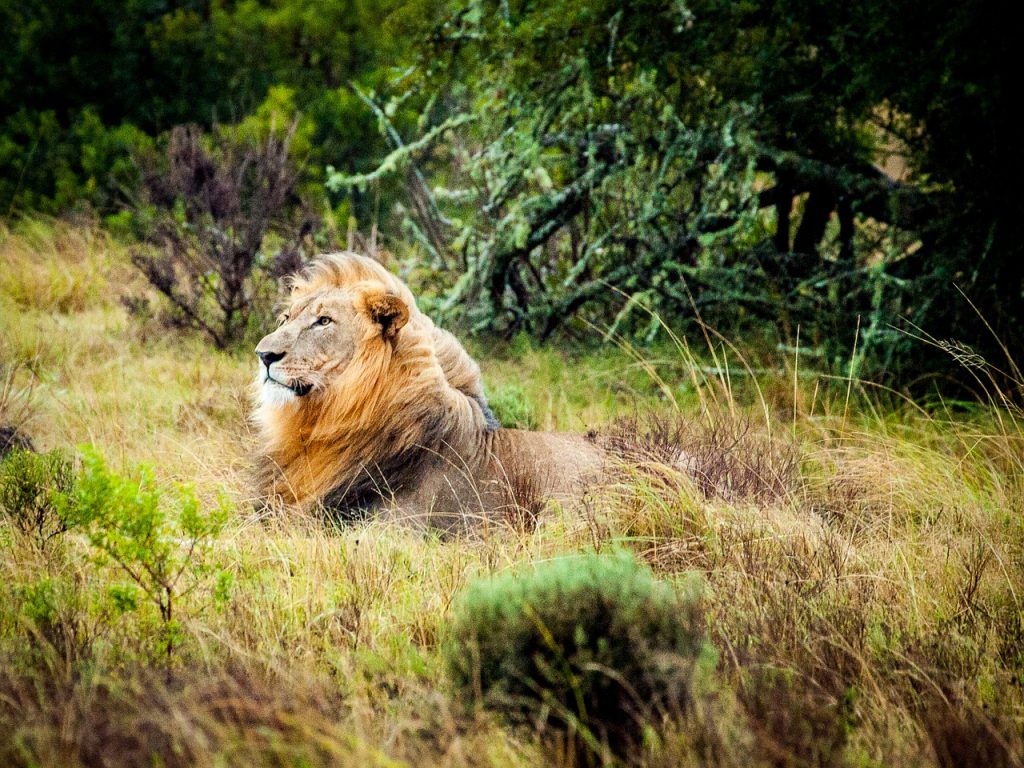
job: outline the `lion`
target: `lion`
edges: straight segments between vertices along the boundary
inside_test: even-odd
[[[583,435],[502,429],[487,406],[479,367],[453,335],[440,328],[418,308],[409,287],[373,259],[350,252],[323,255],[290,281],[290,294],[278,328],[259,342],[254,418],[261,432],[262,458],[257,481],[264,496],[304,509],[320,508],[346,519],[373,515],[446,531],[468,528],[474,520],[490,520],[524,504],[535,511],[551,500],[567,504],[580,497],[603,463],[602,450]]]

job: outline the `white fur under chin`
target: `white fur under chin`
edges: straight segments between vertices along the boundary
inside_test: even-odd
[[[260,386],[260,400],[262,405],[270,407],[283,407],[294,403],[298,400],[297,396],[292,390],[268,380]]]

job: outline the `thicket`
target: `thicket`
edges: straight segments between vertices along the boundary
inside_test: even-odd
[[[958,359],[981,355],[999,367],[1011,365],[1004,351],[1018,345],[1024,301],[1019,198],[1014,192],[1021,151],[1013,136],[1006,73],[1014,43],[995,10],[964,2],[948,13],[929,13],[916,2],[840,6],[824,3],[737,4],[712,0],[664,5],[555,0],[527,5],[470,0],[433,30],[416,82],[378,97],[379,112],[420,100],[422,131],[406,140],[370,175],[333,174],[328,184],[358,189],[397,168],[435,178],[437,209],[408,205],[405,226],[453,287],[439,309],[469,317],[476,326],[511,333],[523,328],[543,338],[559,328],[589,336],[590,325],[620,327],[647,336],[660,332],[659,314],[674,327],[695,330],[705,322],[722,332],[802,347],[833,371],[902,382],[954,369]]]
[[[66,532],[75,522],[75,511],[62,501],[62,495],[72,490],[75,478],[75,469],[72,461],[59,451],[40,454],[19,447],[0,457],[0,513],[7,517],[22,534],[33,539],[38,546],[43,547],[52,539]]]
[[[639,746],[645,728],[660,725],[667,716],[677,716],[687,707],[691,680],[704,642],[698,603],[694,592],[676,591],[624,552],[612,555],[584,555],[564,557],[474,583],[461,598],[454,611],[446,649],[447,662],[455,688],[466,701],[494,709],[514,722],[525,723],[562,737],[588,762],[601,763],[607,749],[621,757]]]
[[[93,449],[84,450],[79,465],[58,451],[45,454],[16,450],[0,460],[0,515],[26,540],[33,542],[47,566],[37,580],[24,583],[24,617],[64,655],[72,653],[74,662],[87,662],[97,631],[109,631],[113,618],[133,613],[144,635],[139,648],[145,660],[157,662],[170,674],[177,649],[183,639],[183,606],[191,593],[206,590],[209,605],[228,598],[233,576],[218,563],[212,547],[229,518],[226,501],[205,510],[189,487],[162,488],[154,482],[151,471],[143,466],[130,476],[113,472]],[[72,530],[88,542],[87,560],[97,569],[111,568],[121,578],[109,580],[107,592],[97,594],[79,584],[66,583],[60,576],[62,553],[47,545]]]
[[[348,85],[352,79],[373,87],[391,79],[412,45],[411,25],[430,15],[431,3],[292,0],[272,4],[202,0],[143,1],[79,0],[58,4],[37,0],[0,2],[0,28],[11,43],[0,63],[0,215],[31,209],[54,213],[86,207],[105,215],[117,210],[138,191],[142,178],[134,156],[152,151],[174,126],[194,123],[207,128],[217,123],[252,128],[266,121],[270,113],[284,113],[286,122],[301,115],[301,148],[311,152],[305,178],[312,183],[323,179],[325,165],[362,171],[386,145],[374,129],[374,120]],[[373,201],[354,200],[360,215],[372,210]],[[342,221],[347,214],[347,203],[342,202]]]
[[[131,260],[170,304],[169,321],[201,331],[222,350],[242,341],[250,330],[257,338],[269,323],[269,311],[276,293],[274,278],[295,271],[302,263],[303,240],[317,228],[317,216],[306,209],[298,193],[299,161],[290,154],[298,123],[270,131],[260,137],[237,136],[221,128],[206,136],[197,126],[180,126],[172,130],[164,156],[145,171],[141,199],[136,201],[132,222],[141,242],[132,252]]]
[[[1021,202],[1015,188],[1022,154],[1010,112],[1014,35],[999,10],[968,1],[939,13],[915,0],[854,6],[825,3],[613,3],[602,0],[332,2],[116,4],[95,0],[59,7],[39,2],[0,4],[0,22],[14,40],[0,70],[0,212],[81,207],[112,214],[147,185],[141,157],[159,155],[183,124],[232,126],[248,135],[297,120],[293,152],[305,159],[298,186],[327,227],[377,229],[428,295],[430,309],[489,333],[587,336],[610,327],[646,338],[662,333],[659,318],[684,331],[706,324],[726,333],[802,349],[828,369],[907,384],[950,374],[966,359],[1007,366],[1005,350],[1020,347],[1024,297]]]

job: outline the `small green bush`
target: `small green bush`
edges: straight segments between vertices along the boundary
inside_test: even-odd
[[[695,585],[680,590],[654,577],[650,570],[625,553],[610,555],[589,555],[557,558],[525,571],[506,573],[470,586],[458,602],[444,652],[456,692],[521,723],[541,723],[567,738],[568,746],[591,760],[609,750],[620,755],[639,742],[646,727],[685,706],[697,657],[704,646]]]
[[[39,571],[21,574],[10,585],[15,610],[4,618],[13,626],[5,649],[10,655],[10,664],[25,671],[61,668],[66,674],[81,670],[80,665],[95,661],[96,642],[103,636],[108,635],[117,615],[109,606],[109,601],[100,601],[91,585],[82,581],[80,572],[69,569],[52,568],[49,572]],[[19,635],[23,638],[31,638],[31,642],[17,641]]]
[[[74,463],[59,451],[42,454],[21,450],[14,450],[0,461],[0,512],[8,518],[19,531],[35,539],[40,546],[45,546],[49,541],[67,530],[71,520],[68,509],[61,506],[58,502],[59,495],[69,493],[75,485]]]
[[[111,598],[120,610],[127,611],[145,603],[157,611],[157,649],[169,670],[183,631],[181,620],[183,598],[198,590],[207,591],[214,600],[225,599],[232,574],[216,565],[215,543],[228,520],[229,508],[225,499],[214,509],[204,510],[190,487],[183,485],[167,488],[158,486],[150,469],[142,465],[130,476],[122,476],[110,470],[101,456],[94,449],[86,448],[82,454],[83,469],[73,492],[62,495],[61,506],[75,510],[77,523],[81,525],[97,554],[96,561],[101,566],[112,564],[128,581],[113,592]]]
[[[525,390],[519,385],[512,384],[503,386],[488,395],[488,403],[500,424],[505,428],[528,429],[537,429],[538,423],[534,408]]]

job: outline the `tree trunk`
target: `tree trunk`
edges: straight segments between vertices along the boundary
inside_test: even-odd
[[[833,191],[825,187],[816,187],[810,191],[804,209],[802,220],[793,242],[793,251],[800,254],[809,255],[817,255],[819,244],[824,235],[830,216],[836,205],[836,199]]]
[[[790,219],[792,208],[793,191],[788,182],[780,178],[779,183],[775,190],[776,196],[775,206],[776,212],[776,229],[773,240],[774,247],[777,253],[787,253],[790,249]]]

